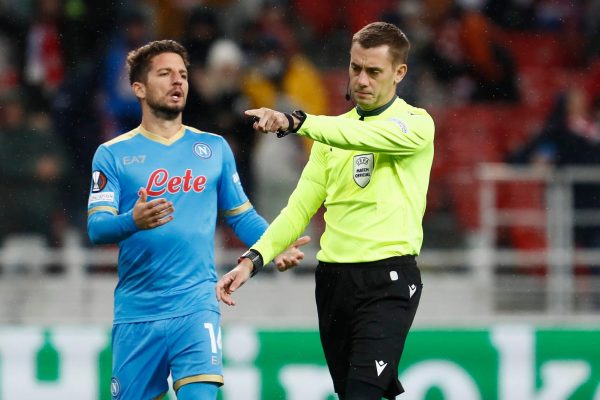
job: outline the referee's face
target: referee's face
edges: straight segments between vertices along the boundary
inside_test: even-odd
[[[401,64],[394,67],[392,57],[389,53],[389,46],[385,45],[371,48],[363,48],[359,43],[354,43],[351,48],[350,55],[350,63],[349,70],[350,84],[354,100],[359,107],[365,110],[371,110],[384,105],[392,99],[396,92],[396,86],[402,79],[406,73],[407,68],[406,64]]]

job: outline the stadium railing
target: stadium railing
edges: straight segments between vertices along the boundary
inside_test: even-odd
[[[541,169],[530,167],[516,167],[503,164],[481,164],[478,169],[479,191],[480,226],[464,248],[443,249],[427,248],[418,256],[425,286],[416,324],[430,325],[486,323],[506,319],[542,320],[550,323],[593,320],[600,307],[600,249],[575,247],[573,231],[576,226],[600,226],[600,210],[574,210],[573,205],[573,186],[582,183],[600,183],[600,168]],[[99,247],[86,247],[80,232],[70,231],[61,248],[48,248],[38,237],[18,236],[6,241],[0,249],[0,324],[88,323],[109,324],[112,316],[112,297],[117,278],[116,272],[117,246]],[[313,240],[312,246],[306,249],[306,262],[291,273],[261,273],[237,293],[238,306],[224,312],[224,322],[249,323],[265,326],[313,326],[316,322],[313,294],[314,286],[312,275],[316,262],[317,240]],[[240,250],[217,243],[215,249],[219,276],[225,273],[237,258]],[[535,201],[522,201],[523,195],[531,197]]]

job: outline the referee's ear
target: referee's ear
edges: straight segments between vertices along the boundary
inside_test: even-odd
[[[408,68],[407,64],[403,63],[397,66],[395,71],[394,80],[394,85],[397,85],[403,80],[407,73]]]

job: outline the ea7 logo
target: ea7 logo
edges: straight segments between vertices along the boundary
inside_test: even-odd
[[[143,164],[145,160],[146,156],[147,155],[138,155],[136,156],[124,156],[122,159],[124,165],[128,165],[137,163],[138,164]]]

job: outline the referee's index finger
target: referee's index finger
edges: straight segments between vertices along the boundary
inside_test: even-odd
[[[264,111],[260,109],[250,109],[243,112],[248,116],[255,116],[261,118],[264,113]]]

